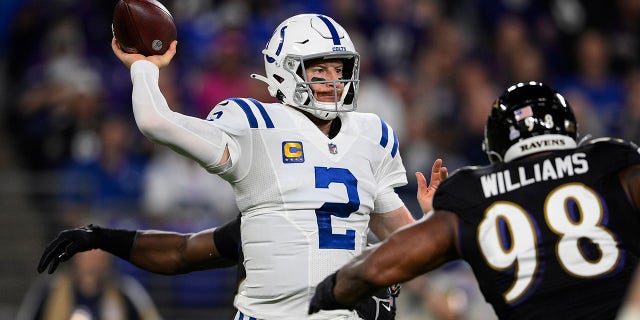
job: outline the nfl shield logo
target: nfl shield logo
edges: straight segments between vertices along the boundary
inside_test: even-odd
[[[328,144],[329,152],[332,154],[336,154],[338,153],[337,146],[335,144],[331,143]]]

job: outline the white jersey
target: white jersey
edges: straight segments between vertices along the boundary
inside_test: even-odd
[[[399,153],[397,136],[387,124],[374,114],[352,112],[340,114],[341,128],[335,138],[329,139],[298,109],[275,103],[262,103],[252,99],[228,99],[215,106],[205,121],[171,112],[157,87],[157,68],[147,62],[136,62],[132,67],[134,113],[139,127],[150,138],[194,159],[211,172],[218,174],[232,185],[241,214],[241,234],[246,279],[241,284],[234,304],[242,314],[259,319],[305,319],[317,283],[359,254],[366,245],[369,214],[390,212],[404,205],[393,189],[407,183],[405,170]],[[354,313],[345,309],[316,313],[312,319],[333,319],[337,316],[352,317]],[[226,165],[215,167],[220,155],[212,156],[223,142],[227,144],[231,158]],[[169,122],[171,126],[156,131],[158,122]]]
[[[306,312],[316,284],[360,253],[366,244],[370,212],[390,212],[403,204],[397,202],[388,208],[377,208],[377,196],[407,183],[406,175],[398,150],[398,143],[391,128],[374,114],[350,112],[341,114],[342,127],[337,135],[331,139],[324,135],[306,116],[296,109],[280,104],[264,104],[252,99],[229,99],[216,106],[207,119],[230,136],[231,168],[220,175],[234,187],[238,206],[242,213],[241,234],[247,277],[240,287],[235,302],[237,307],[246,314],[268,319],[301,318]]]

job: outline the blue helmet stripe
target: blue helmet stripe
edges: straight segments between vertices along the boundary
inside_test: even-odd
[[[320,15],[318,15],[318,19],[319,18],[325,23],[329,30],[331,34],[333,40],[333,44],[336,45],[340,45],[341,43],[337,30],[333,24],[327,17]]]
[[[251,128],[258,128],[258,124],[257,120],[250,107],[244,100],[237,98],[230,98],[229,100],[236,102],[243,110],[245,113],[247,117],[250,127]]]
[[[264,120],[266,124],[267,128],[274,128],[274,125],[268,114],[265,109],[263,105],[258,101],[252,98],[249,98],[249,99],[258,109]]]

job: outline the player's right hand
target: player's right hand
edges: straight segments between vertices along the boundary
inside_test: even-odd
[[[128,68],[130,69],[133,63],[139,60],[147,60],[153,63],[160,69],[167,66],[171,61],[175,55],[177,51],[177,42],[175,39],[171,44],[167,51],[162,55],[145,56],[141,54],[133,53],[127,53],[122,50],[118,44],[115,38],[112,38],[112,44],[111,42],[112,49],[117,58]]]
[[[51,241],[45,249],[38,264],[37,271],[41,273],[49,267],[48,273],[52,274],[60,263],[68,260],[74,255],[79,252],[87,251],[96,248],[96,236],[93,229],[93,225],[83,227],[65,230],[59,233],[54,240]]]

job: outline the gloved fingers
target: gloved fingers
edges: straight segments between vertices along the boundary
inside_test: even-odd
[[[38,267],[38,271],[40,272],[44,271],[47,267],[49,265],[48,273],[51,274],[55,271],[59,264],[68,260],[79,251],[79,246],[72,241],[64,241],[57,243],[55,249],[49,251],[44,259],[42,259]]]
[[[64,252],[63,252],[56,258],[61,262],[63,262],[68,260],[74,255],[80,251],[78,245],[74,242],[70,242],[65,248]]]
[[[56,258],[60,255],[60,251],[68,245],[65,243],[69,240],[65,239],[62,239],[58,237],[49,244],[44,251],[39,262],[37,270],[40,274],[45,270],[51,261]]]
[[[55,257],[52,261],[48,271],[48,274],[53,274],[53,273],[56,269],[60,262],[60,260],[56,258]]]

